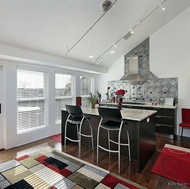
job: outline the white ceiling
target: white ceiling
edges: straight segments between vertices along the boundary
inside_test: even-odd
[[[4,44],[48,54],[77,60],[95,65],[98,57],[99,66],[108,67],[145,39],[151,35],[161,27],[189,6],[190,6],[190,0],[166,0],[162,3],[166,11],[162,11],[159,7],[144,20],[139,25],[138,23],[157,6],[163,1],[161,0],[116,0],[111,1],[115,3],[112,9],[108,11],[92,29],[92,32],[88,32],[76,46],[71,50],[72,46],[84,35],[103,13],[101,6],[104,0],[0,0],[0,44]],[[116,54],[110,54],[106,51],[114,42],[119,40],[116,50]],[[127,41],[122,38],[128,31],[136,25],[138,24],[133,31],[135,32]],[[89,59],[88,57],[91,53],[91,46],[94,59]],[[71,49],[69,53],[67,49]]]

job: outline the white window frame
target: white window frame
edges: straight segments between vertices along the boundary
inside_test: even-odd
[[[75,93],[74,95],[75,91],[74,89],[75,85],[75,77],[74,75],[70,73],[56,72],[55,75],[55,83],[56,81],[56,74],[68,75],[71,76],[71,95],[69,96],[55,96],[55,104],[57,99],[58,100],[65,99],[65,100],[67,99],[71,99],[73,103],[74,99]],[[57,125],[61,123],[61,117],[60,120],[56,120],[56,114],[55,117],[55,124]],[[56,109],[55,112],[57,111]],[[56,91],[56,88],[55,89]]]
[[[48,109],[47,100],[48,95],[46,94],[48,94],[47,87],[48,75],[48,71],[46,70],[32,68],[19,66],[17,68],[17,78],[18,76],[18,70],[29,71],[38,72],[42,72],[44,75],[44,97],[40,97],[24,98],[18,98],[17,96],[17,133],[18,135],[21,134],[27,133],[42,129],[46,127],[47,127],[48,123],[47,121],[48,119],[47,113]],[[30,100],[35,101],[35,100],[39,101],[37,100],[44,100],[44,125],[38,126],[39,127],[29,128],[22,131],[18,130],[18,114],[19,108],[18,103],[21,102],[28,101]],[[17,88],[18,90],[18,85]]]
[[[86,75],[80,75],[80,77],[84,77],[92,79],[91,80],[91,90],[90,90],[92,93],[93,95],[95,90],[94,89],[95,84],[95,80],[94,77],[93,77]],[[86,98],[90,97],[89,93],[88,95],[81,95],[80,93],[81,98],[84,99],[82,98]],[[81,82],[80,84],[81,87]],[[83,102],[82,105],[83,107]],[[81,79],[79,80],[81,81]]]

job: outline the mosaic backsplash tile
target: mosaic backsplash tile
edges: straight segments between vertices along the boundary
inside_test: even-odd
[[[160,98],[170,98],[168,97],[175,98],[175,99],[176,104],[178,101],[178,78],[159,78],[149,70],[149,38],[148,38],[140,44],[127,54],[125,56],[124,74],[127,74],[129,69],[129,58],[127,57],[134,56],[138,56],[139,64],[138,62],[139,71],[148,81],[143,83],[137,82],[130,82],[112,81],[108,81],[108,86],[110,87],[109,94],[110,98],[114,96],[115,92],[119,89],[123,89],[127,91],[124,97],[126,101],[127,100],[135,99],[139,100],[143,100],[148,102],[152,100],[155,101],[159,101]]]

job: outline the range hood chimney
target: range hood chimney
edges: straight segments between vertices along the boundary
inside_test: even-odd
[[[119,80],[122,81],[131,81],[135,82],[133,81],[144,82],[148,80],[143,76],[140,74],[139,65],[139,57],[137,56],[130,56],[132,57],[127,57],[129,58],[129,62],[128,73],[122,76],[123,77]]]

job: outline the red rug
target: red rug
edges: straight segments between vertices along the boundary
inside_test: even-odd
[[[57,135],[50,136],[50,139],[55,140],[53,141],[61,142],[61,134],[57,134]]]
[[[170,179],[181,183],[185,185],[186,185],[190,186],[190,149],[184,148],[166,144],[159,156],[151,171],[154,173],[159,175]]]

